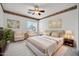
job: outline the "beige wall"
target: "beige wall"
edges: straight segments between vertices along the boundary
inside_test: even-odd
[[[78,4],[78,25],[79,25],[79,2]],[[78,56],[79,54],[79,36],[78,37]],[[79,26],[78,26],[78,30],[79,30]],[[79,34],[79,33],[78,31],[78,36]]]
[[[4,13],[2,9],[2,8],[0,3],[0,27],[5,27],[5,20]]]
[[[6,22],[6,28],[7,26],[7,19],[13,20],[17,20],[20,21],[20,28],[16,29],[12,29],[16,31],[17,30],[27,31],[27,23],[25,22],[30,21],[37,23],[39,21],[27,18],[14,15],[6,13],[5,12]]]
[[[54,16],[40,20],[39,23],[39,27],[40,33],[42,31],[49,30],[54,30],[54,28],[52,29],[49,28],[48,25],[48,21],[50,20],[61,19],[62,21],[62,28],[59,28],[59,30],[69,30],[73,31],[75,38],[74,40],[76,41],[77,45],[78,48],[78,9],[75,9],[75,10],[67,12]],[[58,29],[57,28],[57,30],[58,30]]]

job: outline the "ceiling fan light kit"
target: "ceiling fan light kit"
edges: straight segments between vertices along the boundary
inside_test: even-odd
[[[45,12],[45,10],[40,10],[39,6],[37,5],[35,5],[33,11],[32,9],[28,9],[29,12],[27,13],[34,15],[42,15],[40,14]]]

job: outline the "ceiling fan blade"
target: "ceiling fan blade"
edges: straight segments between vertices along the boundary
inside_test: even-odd
[[[30,10],[28,11],[36,11],[34,10],[28,9]]]
[[[32,13],[30,12],[26,12],[30,14]]]
[[[41,13],[38,13],[38,15],[41,15]]]
[[[35,13],[32,13],[33,16]]]
[[[45,10],[41,10],[38,12],[45,12]]]

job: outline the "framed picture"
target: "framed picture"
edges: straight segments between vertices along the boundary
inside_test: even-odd
[[[14,29],[19,28],[20,28],[20,22],[16,20],[7,19],[7,27],[10,28],[16,28]]]
[[[61,28],[62,26],[62,20],[60,19],[56,19],[54,20],[50,20],[48,23],[49,28]]]

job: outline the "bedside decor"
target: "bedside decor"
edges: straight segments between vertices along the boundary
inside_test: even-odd
[[[68,31],[70,30],[66,31],[65,32],[64,38],[69,39],[74,39],[74,37],[72,31]]]
[[[69,46],[74,47],[74,37],[72,31],[66,31],[64,37],[64,45],[68,45]]]
[[[49,28],[61,28],[62,26],[62,20],[60,19],[57,19],[49,21],[48,26],[49,24]]]

